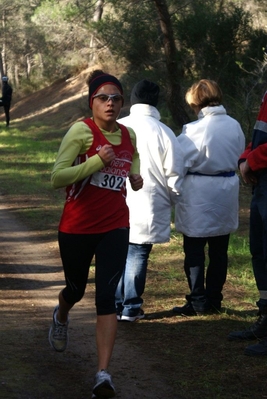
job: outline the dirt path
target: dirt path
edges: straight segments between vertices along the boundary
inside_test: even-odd
[[[1,308],[0,331],[0,399],[90,399],[93,379],[96,368],[94,289],[94,276],[90,274],[87,291],[83,300],[72,309],[70,320],[70,343],[65,353],[56,353],[50,347],[47,339],[52,310],[56,302],[58,293],[64,283],[62,270],[56,243],[42,242],[36,233],[30,231],[13,217],[12,210],[5,202],[5,198],[0,196],[0,300]],[[146,399],[179,398],[168,385],[167,381],[164,377],[164,366],[159,358],[142,345],[135,336],[135,329],[140,322],[136,323],[119,323],[118,336],[110,368],[117,391],[117,397],[123,399]]]

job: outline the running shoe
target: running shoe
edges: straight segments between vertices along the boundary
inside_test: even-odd
[[[98,372],[95,374],[93,393],[92,398],[99,398],[101,399],[112,398],[116,395],[115,390],[111,377],[111,376],[106,370],[102,370]]]
[[[63,324],[59,322],[56,318],[56,314],[59,307],[60,306],[56,306],[53,313],[53,319],[52,324],[49,331],[49,342],[52,347],[55,351],[62,352],[66,349],[68,342],[68,327],[69,321]]]

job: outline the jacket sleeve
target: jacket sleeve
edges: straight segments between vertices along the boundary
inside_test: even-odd
[[[167,145],[165,149],[165,154],[163,160],[162,167],[163,165],[164,173],[165,177],[169,191],[171,200],[173,204],[177,202],[178,198],[181,193],[181,187],[183,182],[184,174],[184,155],[180,144],[177,139],[177,138],[172,131],[169,135]]]
[[[245,150],[241,155],[238,162],[238,165],[243,162],[247,161],[251,170],[255,172],[267,168],[267,143],[262,144],[253,150],[251,150],[251,147],[252,143],[249,143]]]
[[[248,145],[245,151],[241,156],[239,160],[239,164],[247,160],[248,164],[252,171],[256,172],[267,168],[267,135],[266,131],[267,121],[267,92],[265,92],[262,101],[259,113],[254,127],[253,136],[253,144],[255,148],[252,151],[252,142]]]
[[[262,169],[266,169],[267,167],[267,143],[265,143],[260,145],[256,148],[254,150],[250,151],[247,152],[246,157],[248,163],[252,171],[258,171]]]

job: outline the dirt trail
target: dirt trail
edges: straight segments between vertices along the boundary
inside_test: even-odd
[[[53,308],[56,302],[58,293],[64,282],[62,270],[56,243],[42,242],[36,233],[30,231],[16,219],[12,213],[12,207],[5,203],[5,197],[0,197],[0,296],[1,310],[0,333],[0,399],[91,399],[92,382],[96,367],[94,288],[94,276],[90,274],[87,291],[83,300],[72,309],[70,320],[70,343],[65,353],[56,353],[50,348],[47,337]],[[178,398],[165,381],[160,359],[137,341],[135,331],[139,323],[118,323],[118,335],[113,356],[109,370],[112,374],[117,391],[117,398],[126,399],[141,399]]]

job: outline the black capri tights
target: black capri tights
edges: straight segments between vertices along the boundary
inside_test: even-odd
[[[111,314],[116,312],[115,303],[115,292],[125,266],[128,248],[129,238],[129,228],[120,228],[105,233],[95,234],[70,234],[59,232],[58,237],[60,251],[66,282],[66,286],[62,292],[63,297],[66,302],[72,305],[81,300],[84,294],[87,283],[90,264],[95,254],[95,284],[96,288],[95,301],[97,315],[104,315]]]

